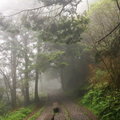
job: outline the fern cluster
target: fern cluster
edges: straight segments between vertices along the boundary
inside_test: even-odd
[[[120,116],[120,91],[114,90],[106,90],[109,88],[105,88],[103,87],[101,88],[94,88],[89,91],[83,98],[81,101],[81,103],[85,105],[89,108],[93,110],[93,112],[99,116],[100,120],[119,120]]]

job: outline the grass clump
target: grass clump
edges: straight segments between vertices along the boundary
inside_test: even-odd
[[[8,113],[4,118],[4,120],[24,120],[22,119],[26,118],[26,116],[30,114],[32,111],[34,107],[32,106],[28,106],[30,107],[22,108],[21,108],[17,110],[14,112]],[[1,118],[0,120],[2,120]]]
[[[41,114],[44,110],[44,107],[43,107],[31,117],[27,120],[36,120]]]

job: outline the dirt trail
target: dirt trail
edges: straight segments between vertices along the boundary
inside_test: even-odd
[[[56,96],[52,97],[54,96],[48,98],[50,99],[47,99],[46,104],[43,105],[45,108],[43,112],[41,114],[36,120],[97,120],[97,117],[90,111],[84,107],[82,106],[80,106],[76,104],[70,100],[64,97],[61,96],[57,97],[59,96],[54,97]],[[54,113],[53,106],[54,103],[58,103],[59,112],[58,113]]]
[[[91,112],[85,108],[81,106],[79,106],[76,104],[72,102],[69,102],[63,105],[65,106],[67,110],[69,115],[70,115],[71,120],[97,120],[97,117]]]
[[[60,109],[59,113],[56,114],[54,120],[67,120],[67,116],[64,108],[62,105],[59,105],[59,109]]]
[[[63,103],[59,105],[59,109],[60,109],[59,113],[56,113],[55,116],[53,112],[53,108],[52,104],[51,106],[47,106],[45,110],[44,111],[37,120],[97,120],[97,119],[94,114],[85,108],[84,107],[80,107],[77,105],[71,102],[67,102],[69,103]],[[54,115],[54,119],[53,117]]]
[[[52,111],[51,106],[47,106],[49,107],[46,107],[42,114],[41,113],[40,117],[39,117],[35,120],[51,120],[52,115],[51,117],[52,113]],[[48,118],[50,119],[47,119]]]

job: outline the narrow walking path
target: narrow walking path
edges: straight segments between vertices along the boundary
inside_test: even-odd
[[[69,115],[70,115],[71,120],[97,120],[97,118],[92,112],[81,106],[79,106],[76,104],[72,102],[69,102],[63,105],[65,106],[67,110]]]
[[[48,106],[44,108],[46,109],[43,111],[43,113],[35,120],[51,120],[53,116],[52,110],[52,106]]]
[[[53,106],[52,104],[45,107],[45,109],[42,113],[36,120],[97,120],[97,117],[91,112],[85,108],[81,106],[79,106],[76,104],[72,102],[66,102],[64,103],[59,103],[59,112],[54,114],[53,110]]]

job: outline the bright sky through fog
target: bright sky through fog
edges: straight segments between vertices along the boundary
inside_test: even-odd
[[[9,13],[7,14],[11,13],[22,10],[27,8],[31,8],[35,7],[35,3],[37,3],[35,1],[37,0],[0,0],[0,12],[5,13]]]
[[[22,9],[37,7],[38,4],[36,4],[37,2],[36,1],[38,0],[0,0],[0,12],[8,14],[13,13],[17,11],[24,10]],[[81,12],[82,12],[87,9],[87,3],[86,5],[87,1],[87,0],[82,0],[82,1],[79,6],[78,10]],[[98,0],[88,0],[89,2],[90,4],[95,2],[96,1]]]

